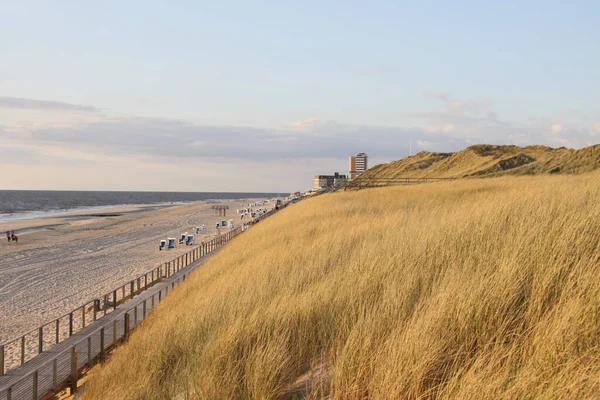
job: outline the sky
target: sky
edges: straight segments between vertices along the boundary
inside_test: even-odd
[[[168,191],[293,191],[311,189],[313,175],[347,171],[350,153],[368,152],[370,165],[392,161],[419,151],[456,151],[478,143],[527,145],[534,144],[579,148],[600,143],[600,50],[599,1],[343,1],[102,1],[0,1],[0,164],[4,170],[0,189],[155,190]]]

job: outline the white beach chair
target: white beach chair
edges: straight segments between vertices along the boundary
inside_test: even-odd
[[[168,243],[167,247],[168,249],[175,248],[176,246],[176,239],[174,238],[167,238]]]

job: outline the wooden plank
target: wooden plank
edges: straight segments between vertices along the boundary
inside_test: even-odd
[[[70,386],[71,394],[73,394],[77,391],[78,371],[78,357],[75,346],[73,346],[71,352],[71,369]]]

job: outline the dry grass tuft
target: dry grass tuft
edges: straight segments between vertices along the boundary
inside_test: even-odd
[[[349,399],[436,398],[598,398],[600,394],[600,203],[600,174],[572,176],[519,177],[449,182],[331,194],[302,202],[262,222],[232,242],[171,295],[91,381],[85,399],[213,399],[330,398]]]

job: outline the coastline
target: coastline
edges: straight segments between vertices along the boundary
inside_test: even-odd
[[[6,240],[0,242],[0,342],[59,316],[93,297],[117,287],[163,262],[171,260],[190,248],[182,245],[168,251],[158,251],[159,240],[169,237],[176,237],[185,232],[193,232],[196,226],[206,225],[207,231],[194,237],[197,244],[216,235],[215,223],[223,219],[233,219],[239,224],[239,217],[234,210],[244,204],[256,199],[237,199],[218,202],[230,206],[226,217],[216,216],[211,207],[217,201],[204,201],[174,205],[126,206],[105,208],[100,212],[79,211],[50,218],[41,218],[0,223],[0,231],[14,229],[19,236],[19,244],[8,244]]]

